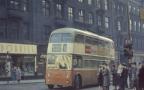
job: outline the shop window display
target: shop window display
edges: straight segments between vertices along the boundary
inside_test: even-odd
[[[5,57],[7,56],[0,56],[0,77],[9,77],[10,75],[10,69],[11,65],[10,67],[10,61],[6,61],[9,60]]]
[[[34,67],[35,68],[34,64],[35,66],[34,59],[30,58],[32,59],[28,58],[24,58],[23,62],[22,69],[24,76],[29,76],[34,75],[34,69],[35,71]]]

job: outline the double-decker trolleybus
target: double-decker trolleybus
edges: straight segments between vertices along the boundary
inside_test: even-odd
[[[115,53],[114,44],[113,40],[110,39],[87,31],[71,28],[62,28],[54,30],[52,33],[51,33],[48,45],[47,55],[46,70],[45,78],[45,82],[51,90],[55,86],[60,86],[62,87],[71,86],[75,88],[80,88],[86,85],[96,85],[97,83],[98,69],[99,65],[104,64],[102,63],[107,63],[107,64],[112,61],[115,60]]]

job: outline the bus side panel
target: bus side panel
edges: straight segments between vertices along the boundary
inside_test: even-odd
[[[74,69],[75,76],[76,75],[80,75],[82,79],[82,86],[92,85],[96,85],[98,81],[97,82],[98,75],[98,71],[95,69],[83,69],[85,68],[81,69],[75,68],[77,69]]]
[[[85,45],[80,43],[74,43],[74,47],[73,50],[74,48],[73,53],[76,54],[84,54],[85,52]]]
[[[45,81],[47,82],[45,82],[48,86],[48,84],[57,85],[68,86],[72,86],[72,71],[71,70],[67,70],[53,69],[47,69],[46,72]]]

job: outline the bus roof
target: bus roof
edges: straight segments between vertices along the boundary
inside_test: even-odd
[[[113,42],[113,40],[103,36],[98,35],[94,33],[84,30],[72,28],[60,28],[55,30],[51,33],[57,33],[64,32],[71,33],[75,33],[75,32],[77,33],[81,33],[85,35],[97,37],[98,38],[106,41]]]

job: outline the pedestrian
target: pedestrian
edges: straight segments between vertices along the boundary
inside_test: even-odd
[[[16,72],[16,78],[18,82],[19,83],[20,83],[21,77],[21,71],[20,67],[17,67]]]
[[[142,66],[141,62],[139,62],[137,68],[137,86],[136,90],[139,90],[139,72]]]
[[[9,77],[10,75],[10,61],[6,61],[5,64],[5,77]],[[7,83],[9,83],[9,79],[7,79]]]
[[[122,67],[122,71],[120,75],[120,86],[119,90],[125,90],[125,89],[127,86],[127,82],[128,70],[125,64],[123,64]]]
[[[115,90],[117,89],[118,81],[117,73],[117,69],[115,65],[113,65],[112,70],[112,82]]]
[[[118,83],[117,81],[118,88],[120,88],[120,84],[121,84],[120,80],[122,80],[120,78],[123,68],[122,64],[120,64],[118,65],[117,74],[117,79]]]
[[[139,90],[144,90],[144,65],[143,63],[139,71],[138,77],[139,79],[138,84],[139,82]]]
[[[99,66],[99,70],[98,79],[98,84],[100,89],[102,90],[103,82],[103,67],[101,66]]]
[[[109,90],[110,82],[110,75],[109,68],[107,64],[104,64],[103,71],[103,90]]]
[[[136,89],[137,81],[137,69],[135,61],[133,64],[132,62],[132,88],[135,89]]]
[[[16,79],[16,66],[12,66],[11,71],[11,75],[12,81],[15,81]]]
[[[133,84],[132,79],[132,63],[129,63],[128,68],[128,88],[132,88],[132,82]]]

